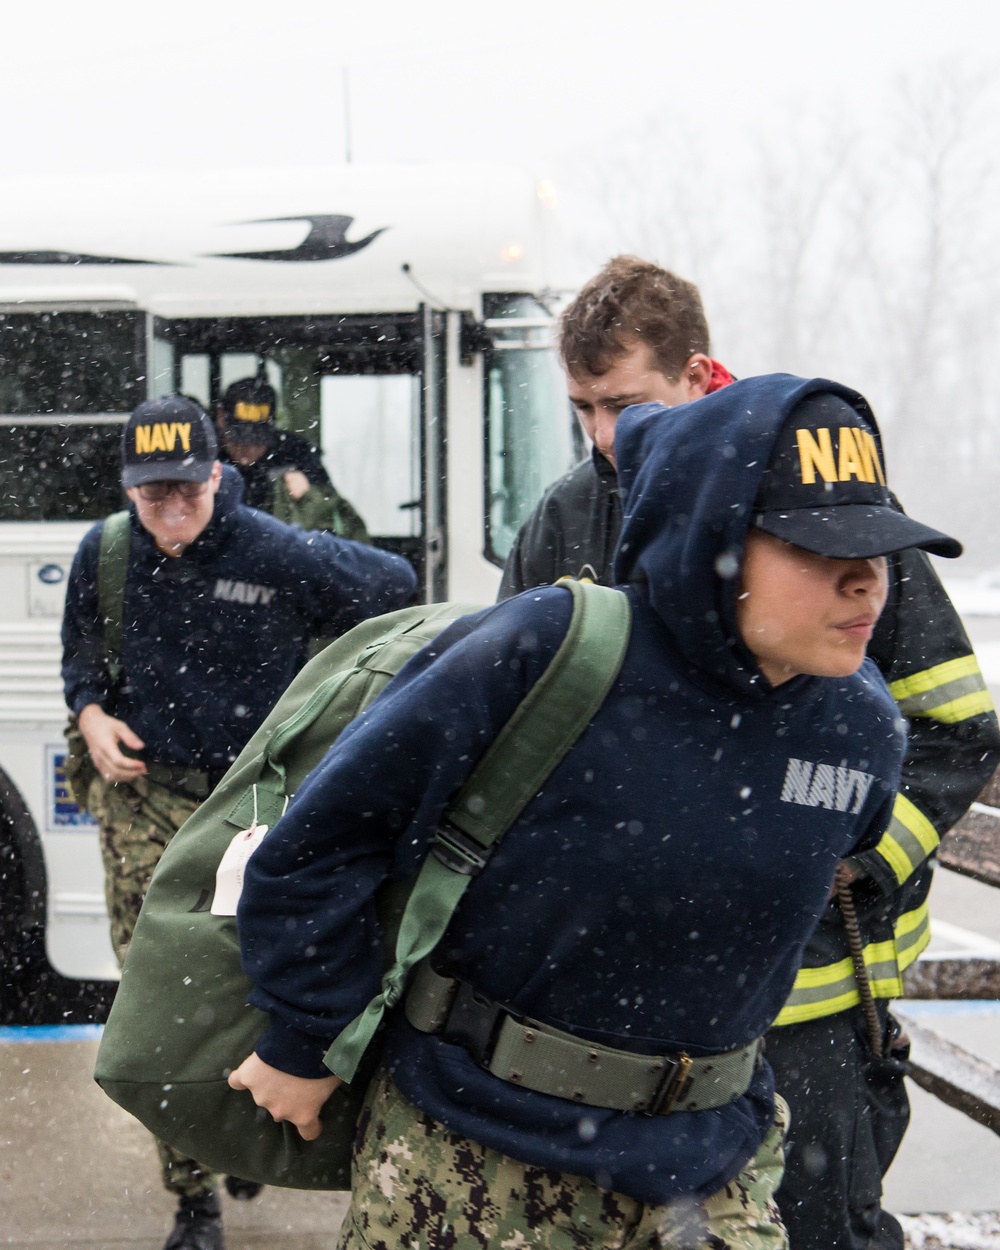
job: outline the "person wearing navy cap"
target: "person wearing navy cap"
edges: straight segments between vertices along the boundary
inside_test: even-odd
[[[830,905],[806,950],[802,970],[767,1039],[768,1053],[782,1091],[791,1105],[793,1124],[779,1202],[794,1250],[904,1250],[901,1224],[881,1206],[882,1180],[906,1129],[909,1107],[887,1004],[904,993],[903,974],[930,942],[929,895],[937,846],[986,786],[1000,759],[1000,734],[990,695],[965,630],[927,554],[911,547],[889,559],[889,598],[868,649],[909,723],[909,748],[891,822],[878,847],[847,864],[875,1005],[887,1038],[887,1055],[879,1061],[873,1052],[839,907]],[[614,450],[615,424],[626,405],[655,400],[672,407],[732,384],[732,377],[709,357],[709,331],[696,287],[648,261],[619,255],[590,280],[559,317],[557,338],[570,399],[593,446],[593,455],[549,488],[514,540],[501,585],[500,599],[588,568],[598,582],[612,581],[612,557],[623,521]],[[807,447],[809,471],[827,488],[841,467],[835,420],[829,442]],[[718,455],[704,458],[706,476],[715,470]]]
[[[99,522],[85,535],[71,567],[62,629],[64,690],[77,732],[70,735],[71,760],[84,767],[73,791],[98,821],[113,947],[122,962],[152,870],[174,833],[221,778],[307,657],[310,640],[337,635],[365,618],[403,606],[417,584],[412,568],[399,557],[328,533],[306,532],[244,505],[239,473],[220,464],[214,424],[193,400],[177,395],[146,401],[135,409],[122,431],[122,482],[131,505],[123,529],[128,550],[118,610],[122,627],[117,656],[111,656],[105,630],[108,560],[101,543],[107,522]],[[218,1250],[222,1245],[221,1214],[214,1175],[159,1142],[164,1185],[179,1198],[178,1214],[165,1250]],[[246,1182],[226,1178],[233,1196],[248,1196]]]
[[[603,1250],[611,1246],[780,1250],[788,1244],[774,1195],[781,1173],[785,1111],[761,1040],[787,999],[844,857],[871,854],[891,818],[905,746],[905,723],[866,649],[888,595],[888,554],[912,547],[957,552],[955,540],[901,514],[885,487],[876,423],[862,396],[836,383],[778,375],[745,380],[671,409],[658,402],[628,406],[618,419],[614,445],[624,516],[611,574],[632,619],[623,663],[601,706],[472,880],[443,937],[387,1020],[381,1066],[368,1090],[354,1145],[351,1204],[340,1235],[339,1250],[382,1250],[397,1246]],[[270,1019],[251,1056],[234,1055],[229,1083],[310,1141],[324,1132],[323,1104],[340,1082],[356,1080],[358,1030],[384,1012],[382,934],[375,898],[383,881],[415,877],[456,794],[564,641],[572,609],[565,589],[548,585],[454,622],[338,738],[246,865],[237,923],[251,1003]]]
[[[246,502],[285,521],[311,529],[327,529],[343,537],[362,542],[370,541],[364,520],[350,502],[335,489],[318,451],[303,435],[279,428],[276,419],[277,396],[262,374],[233,382],[225,391],[216,411],[222,461],[234,465],[243,477]]]

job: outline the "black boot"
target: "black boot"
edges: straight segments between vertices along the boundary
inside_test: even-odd
[[[869,1250],[905,1250],[905,1238],[899,1221],[890,1212],[880,1208],[879,1215],[879,1223],[876,1231],[869,1244]]]
[[[225,1187],[230,1196],[239,1201],[248,1201],[256,1197],[264,1188],[263,1184],[253,1181],[234,1176],[225,1176]]]
[[[174,1227],[164,1246],[164,1250],[225,1250],[219,1197],[213,1190],[193,1196],[184,1196],[180,1199]]]

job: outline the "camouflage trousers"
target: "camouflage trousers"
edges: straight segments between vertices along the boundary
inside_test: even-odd
[[[123,964],[144,896],[157,863],[174,834],[199,806],[199,802],[141,777],[130,783],[109,783],[99,777],[90,783],[86,807],[98,822],[105,877],[105,890],[113,947],[119,964]],[[212,1171],[157,1140],[163,1186],[177,1195],[194,1196],[215,1188],[219,1179]]]
[[[787,1250],[788,1240],[773,1196],[781,1178],[788,1107],[778,1098],[775,1123],[762,1146],[738,1177],[708,1198],[679,1200],[665,1205],[647,1205],[618,1193],[602,1190],[588,1179],[525,1165],[450,1131],[408,1103],[383,1071],[373,1082],[360,1118],[352,1170],[352,1201],[340,1233],[339,1250],[668,1250]]]

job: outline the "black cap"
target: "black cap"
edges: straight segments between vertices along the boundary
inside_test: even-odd
[[[195,402],[180,394],[146,401],[135,408],[124,429],[122,439],[123,487],[129,488],[153,481],[207,481],[217,457],[217,439],[211,420]]]
[[[827,391],[810,396],[797,405],[781,433],[754,504],[754,525],[783,540],[826,557],[845,559],[870,558],[916,547],[950,559],[963,554],[960,542],[914,520],[903,514],[886,484],[881,450],[872,426],[843,398]]]
[[[261,376],[238,380],[229,386],[222,397],[225,436],[244,443],[270,443],[275,429],[276,392]]]

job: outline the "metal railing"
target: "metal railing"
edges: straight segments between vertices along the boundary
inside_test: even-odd
[[[911,1041],[910,1076],[919,1086],[1000,1135],[1000,1068],[953,1043],[907,1013],[904,999],[892,1008],[904,1024]],[[942,842],[937,859],[943,868],[993,887],[1000,887],[1000,769],[974,805]],[[919,960],[903,975],[907,998],[1000,1000],[1000,957],[985,949],[957,952],[951,957]]]

